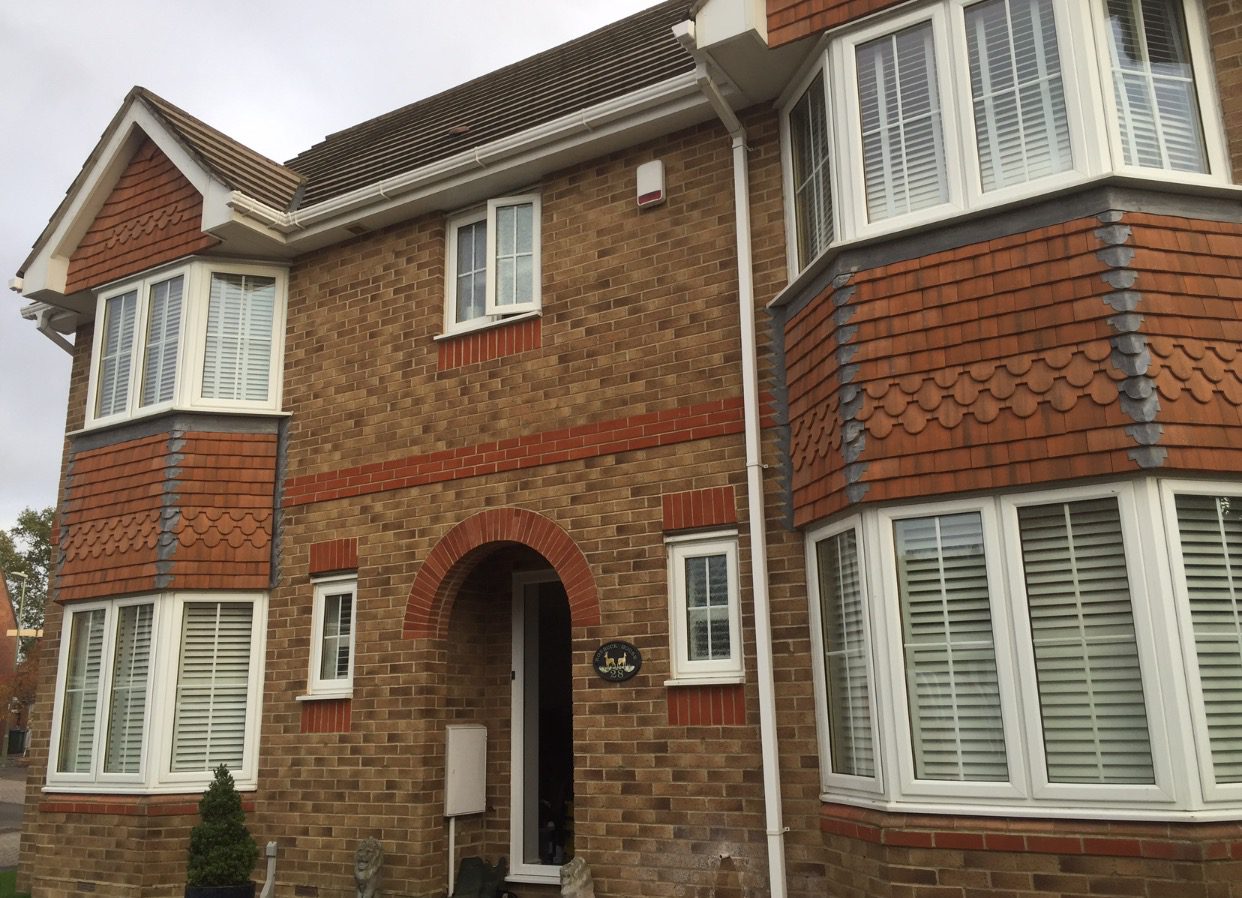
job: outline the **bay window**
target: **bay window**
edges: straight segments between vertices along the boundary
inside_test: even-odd
[[[261,595],[167,594],[70,605],[66,609],[53,719],[52,753],[47,787],[86,791],[171,791],[206,786],[215,767],[224,762],[241,785],[254,785],[265,600]]]
[[[809,532],[807,550],[825,798],[908,810],[1084,816],[1106,808],[1111,815],[1171,819],[1188,812],[1208,817],[1242,809],[1242,556],[1242,486],[1142,479],[1125,483],[874,509]]]
[[[921,225],[972,210],[1020,200],[1112,172],[1205,184],[1229,183],[1228,160],[1218,116],[1200,0],[927,0],[833,31],[787,99],[784,122],[790,268],[795,275],[828,246]]]
[[[175,269],[165,269],[101,292],[97,306],[93,366],[88,391],[87,426],[108,424],[174,408],[214,411],[279,412],[285,307],[286,277],[282,270],[193,260]]]

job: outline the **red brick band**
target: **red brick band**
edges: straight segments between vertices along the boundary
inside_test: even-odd
[[[352,699],[340,699],[308,700],[302,702],[301,717],[301,732],[305,734],[316,733],[349,733],[352,728]]]
[[[354,538],[343,538],[311,544],[308,570],[312,576],[334,572],[356,570],[358,566],[358,540]]]
[[[145,796],[65,794],[40,801],[38,806],[40,813],[158,817],[198,815],[201,793],[169,795]],[[242,808],[248,812],[254,811],[255,803],[254,797],[242,797]]]
[[[700,726],[704,725],[725,726],[743,726],[746,722],[744,687],[740,684],[689,686],[668,686],[668,721],[670,725]]]
[[[742,399],[738,397],[571,427],[316,474],[291,478],[284,489],[285,506],[297,506],[497,473],[741,433],[744,425]]]
[[[667,494],[663,495],[663,531],[671,531],[737,524],[738,519],[735,492],[732,486]]]
[[[483,511],[457,524],[440,539],[420,567],[409,596],[403,631],[407,639],[445,634],[453,598],[478,559],[500,543],[518,543],[534,549],[546,559],[560,577],[567,595],[572,623],[576,626],[591,626],[600,623],[598,591],[587,560],[572,538],[555,521],[534,512],[518,508],[502,508]]]
[[[451,370],[472,364],[510,356],[542,347],[542,318],[534,317],[440,340],[438,344],[438,371]]]

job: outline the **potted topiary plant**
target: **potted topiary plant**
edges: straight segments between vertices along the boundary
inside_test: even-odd
[[[220,765],[214,772],[214,778],[199,804],[201,820],[191,831],[189,849],[185,898],[254,898],[254,885],[250,878],[258,854],[258,847],[246,828],[240,795],[226,765]]]

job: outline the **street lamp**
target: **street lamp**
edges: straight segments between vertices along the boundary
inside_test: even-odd
[[[22,653],[23,646],[21,633],[22,629],[22,619],[24,612],[24,604],[29,576],[27,573],[19,571],[12,571],[9,575],[21,579],[22,583],[20,595],[18,612],[16,621],[17,639],[15,662],[20,665],[23,652]]]

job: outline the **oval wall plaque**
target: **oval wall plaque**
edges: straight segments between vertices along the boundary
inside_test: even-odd
[[[620,640],[603,644],[594,655],[594,668],[602,679],[613,682],[622,682],[630,679],[641,669],[642,659],[639,650],[632,644]]]

